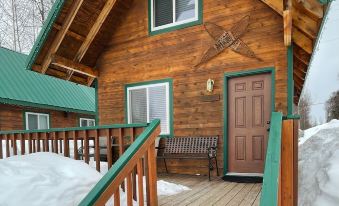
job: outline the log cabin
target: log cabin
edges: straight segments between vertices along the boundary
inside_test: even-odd
[[[81,0],[66,1],[57,0],[54,5],[30,54],[26,63],[26,69],[65,80],[89,86],[96,82],[98,101],[98,128],[102,125],[122,123],[133,124],[148,123],[151,127],[156,119],[160,119],[160,131],[153,133],[161,138],[160,145],[168,138],[218,136],[217,158],[219,165],[218,169],[225,177],[234,175],[245,176],[265,176],[261,197],[261,205],[296,205],[297,195],[297,138],[298,118],[294,111],[300,97],[308,69],[326,11],[328,1],[308,0],[156,0],[103,0],[99,1]],[[108,200],[109,195],[120,194],[116,186],[123,171],[133,171],[126,168],[134,166],[139,168],[140,164],[128,159],[133,154],[139,154],[136,145],[134,153],[130,150],[123,154],[121,149],[121,162],[127,165],[120,170],[113,166],[110,176],[113,182],[99,182],[90,195],[84,200],[83,205],[102,204]],[[167,166],[170,173],[191,174],[206,174],[206,160],[185,159],[168,161]],[[153,190],[149,190],[148,200],[157,206],[157,199]],[[163,161],[157,161],[157,171],[164,171]],[[149,170],[150,179],[148,183],[153,185],[152,178],[157,174]],[[102,193],[98,201],[92,194]],[[107,133],[109,144],[111,135]],[[151,148],[147,154],[152,156]],[[146,136],[148,129],[140,139]]]
[[[27,55],[15,52],[4,48],[0,48],[0,80],[1,84],[0,91],[0,131],[17,130],[30,130],[68,127],[87,126],[94,126],[95,122],[95,89],[69,82],[64,81],[25,70],[25,62]]]

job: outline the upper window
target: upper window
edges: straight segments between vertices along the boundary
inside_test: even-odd
[[[84,118],[80,118],[80,127],[88,127],[95,126],[95,119]]]
[[[150,5],[151,11],[149,11],[151,14],[151,20],[150,25],[151,29],[151,33],[154,33],[162,31],[166,29],[171,28],[171,30],[197,24],[201,22],[201,0],[150,0]]]
[[[50,125],[49,124],[49,114],[37,113],[27,112],[25,113],[26,125],[26,130],[34,130],[49,129]]]
[[[147,85],[129,86],[127,88],[127,107],[128,123],[149,123],[155,119],[160,119],[161,123],[161,135],[171,135],[171,108],[170,86],[171,86],[169,82],[163,82],[165,83],[145,84]]]

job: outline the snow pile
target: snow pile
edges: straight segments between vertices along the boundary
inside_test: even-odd
[[[339,120],[333,120],[330,122],[304,131],[304,136],[300,138],[299,145],[299,196],[298,205],[303,206],[339,206],[339,125]]]
[[[36,153],[34,154],[20,156],[16,156],[2,160],[0,160],[0,184],[2,185],[0,188],[0,205],[36,205],[77,205],[97,182],[99,181],[102,176],[101,174],[90,168],[84,163],[67,158],[51,153]]]
[[[27,205],[33,206],[44,205],[54,206],[65,205],[78,205],[95,184],[102,178],[103,174],[107,172],[107,162],[101,162],[101,174],[95,170],[95,163],[92,159],[89,166],[83,162],[64,157],[60,155],[52,153],[35,153],[30,155],[16,156],[0,160],[0,206],[4,205],[8,206]],[[160,180],[158,183],[158,195],[173,195],[189,189],[189,188]],[[120,190],[122,205],[126,205],[126,194]],[[137,202],[133,202],[134,205],[138,205]]]

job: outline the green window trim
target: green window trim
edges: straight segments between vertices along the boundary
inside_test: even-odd
[[[272,112],[276,111],[275,110],[275,68],[273,67],[269,67],[265,68],[261,68],[253,70],[242,71],[238,72],[225,73],[224,76],[224,93],[223,91],[224,98],[223,96],[224,105],[223,110],[224,108],[224,115],[223,136],[223,143],[224,151],[223,156],[224,160],[223,171],[225,175],[227,174],[228,170],[228,117],[228,108],[228,80],[231,78],[247,76],[266,73],[270,73],[271,75],[271,91],[272,95],[271,100]]]
[[[152,19],[153,21],[152,12],[152,6],[151,8],[152,2],[150,2],[154,0],[148,0],[148,25],[149,35],[151,36],[164,33],[170,32],[172,31],[181,29],[198,25],[201,25],[203,22],[203,0],[197,0],[198,2],[198,18],[197,20],[181,24],[171,26],[161,29],[153,31],[152,30]]]
[[[28,110],[24,110],[23,113],[23,130],[30,130],[28,129],[27,128],[27,115],[30,114],[38,114],[47,115],[48,117],[48,129],[52,128],[52,121],[50,112],[40,112]],[[44,130],[46,129],[41,129]]]
[[[158,135],[161,137],[172,137],[174,136],[173,115],[173,81],[171,78],[167,78],[165,79],[155,80],[142,82],[127,84],[125,86],[125,121],[126,125],[128,122],[128,107],[127,103],[128,97],[128,88],[132,87],[149,85],[163,83],[168,83],[169,87],[169,130],[169,134],[163,135]]]

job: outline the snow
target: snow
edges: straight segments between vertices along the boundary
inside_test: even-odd
[[[339,206],[339,136],[339,120],[332,120],[331,122],[315,127],[309,129],[304,131],[304,136],[300,138],[299,145],[299,196],[298,205],[303,206]]]
[[[57,154],[40,152],[21,156],[15,156],[1,160],[0,161],[0,206],[5,206],[28,205],[32,206],[45,205],[53,206],[66,205],[77,205],[102,177],[107,171],[107,162],[101,162],[101,174],[95,170],[95,161],[91,160],[89,166],[82,161],[67,158]],[[158,183],[158,195],[173,195],[190,189],[187,187],[159,180]],[[126,205],[126,194],[120,190],[122,205]],[[137,206],[137,201],[132,203]]]

